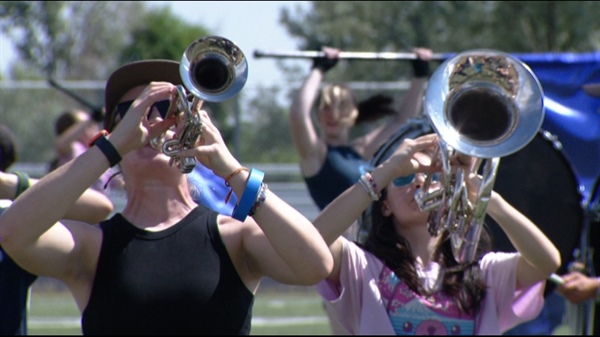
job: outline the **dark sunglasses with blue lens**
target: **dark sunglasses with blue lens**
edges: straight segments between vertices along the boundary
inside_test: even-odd
[[[413,183],[415,179],[416,175],[417,174],[411,174],[411,175],[399,177],[394,179],[392,182],[395,187],[404,187],[409,185]],[[432,182],[439,182],[439,175],[440,174],[436,173],[432,175]]]
[[[162,118],[164,119],[168,112],[170,104],[170,100],[163,100],[154,103],[149,111],[148,119],[153,108],[156,108]],[[122,119],[131,106],[134,100],[130,101],[125,101],[117,104],[115,108],[116,111]]]

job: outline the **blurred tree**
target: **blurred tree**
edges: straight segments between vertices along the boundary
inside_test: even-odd
[[[123,63],[141,59],[162,58],[179,61],[185,49],[193,40],[209,34],[206,28],[184,22],[166,6],[149,8],[142,2],[112,2],[96,1],[90,2],[68,1],[9,1],[0,3],[0,28],[11,40],[17,49],[18,57],[8,76],[18,80],[31,79],[44,80],[50,76],[59,80],[93,80],[104,81],[115,68]],[[54,119],[65,109],[75,107],[87,109],[58,91],[39,88],[26,90],[3,90],[0,94],[0,119],[15,131],[23,143],[21,160],[32,162],[46,162],[53,156],[53,149],[47,145],[52,143]],[[223,136],[226,141],[233,136],[235,126],[230,117],[237,106],[234,101],[219,103],[205,102],[205,106],[211,109],[213,117],[222,128]],[[76,94],[89,99],[91,103],[101,105],[103,101],[103,91],[90,88],[67,88]]]
[[[280,21],[292,36],[299,41],[298,50],[320,50],[320,46],[327,45],[349,51],[410,51],[411,47],[422,46],[427,47],[438,53],[452,53],[474,48],[490,48],[512,53],[531,52],[582,52],[600,49],[600,2],[586,1],[392,1],[347,2],[337,1],[311,1],[311,6],[306,9],[298,5],[294,10],[283,8],[280,13]],[[340,62],[328,75],[328,79],[344,81],[390,81],[408,78],[411,74],[410,63],[403,61],[357,61]]]
[[[280,93],[281,89],[277,88],[258,87],[255,96],[250,100],[243,116],[241,116],[242,124],[242,136],[244,141],[241,145],[241,156],[239,159],[246,162],[264,162],[293,163],[298,162],[299,158],[293,146],[290,135],[290,130],[288,114],[288,109],[278,104],[277,98]]]
[[[175,15],[169,6],[149,8],[143,19],[133,27],[131,33],[132,41],[120,52],[120,64],[143,59],[167,59],[179,62],[186,48],[196,39],[210,35],[208,29],[200,25],[191,25]],[[232,100],[220,103],[207,102],[203,104],[212,111],[212,117],[220,127],[224,140],[229,143],[235,125],[226,122],[233,114],[233,110],[236,106]],[[240,99],[236,97],[231,100]]]
[[[183,53],[190,43],[198,38],[209,35],[208,31],[205,27],[198,25],[192,25],[183,21],[172,12],[171,8],[167,6],[155,7],[148,9],[144,16],[143,20],[137,22],[131,29],[131,43],[126,46],[121,52],[119,63],[121,64],[136,60],[156,58],[168,59],[180,61]]]
[[[492,31],[495,45],[498,48],[510,51],[527,52],[583,52],[600,49],[600,1],[506,1],[494,2],[494,14],[490,16],[488,25]]]
[[[0,28],[11,40],[16,48],[19,57],[18,68],[26,68],[34,70],[28,73],[22,70],[18,74],[34,77],[37,69],[39,78],[53,77],[59,79],[104,79],[120,60],[114,56],[129,42],[128,35],[123,33],[129,31],[131,26],[143,18],[144,6],[142,2],[78,1],[5,1],[0,3]]]
[[[116,56],[128,41],[127,28],[144,14],[143,3],[137,2],[120,2],[38,1],[0,1],[0,29],[11,41],[16,48],[17,57],[9,69],[7,77],[17,80],[45,80],[50,77],[59,80],[105,80],[107,75],[120,61]],[[51,145],[54,137],[53,127],[55,118],[65,109],[75,107],[88,109],[57,90],[49,89],[37,81],[14,88],[6,88],[0,91],[0,119],[16,133],[22,146],[20,160],[27,162],[46,162],[52,158],[54,151]],[[94,104],[102,105],[103,91],[88,87],[84,88],[68,88]]]

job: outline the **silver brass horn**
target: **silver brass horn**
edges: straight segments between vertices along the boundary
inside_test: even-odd
[[[180,75],[184,85],[178,85],[176,94],[172,97],[170,107],[166,119],[175,114],[184,114],[185,124],[183,131],[177,138],[166,141],[163,140],[164,135],[151,141],[152,146],[157,149],[162,149],[163,153],[171,157],[170,165],[176,164],[184,174],[192,171],[196,164],[196,159],[192,157],[177,157],[178,153],[194,146],[201,134],[201,122],[198,113],[204,101],[222,102],[236,95],[243,87],[247,79],[248,71],[246,58],[240,49],[230,40],[217,36],[209,36],[195,40],[184,51],[180,64]],[[193,96],[193,101],[189,102],[186,88]]]
[[[428,228],[431,235],[439,235],[444,229],[449,231],[455,258],[461,263],[472,262],[475,256],[489,199],[493,188],[500,158],[518,151],[533,139],[541,125],[544,117],[543,90],[537,78],[527,65],[508,54],[492,50],[473,50],[458,54],[442,63],[431,76],[424,98],[425,113],[440,139],[436,159],[442,163],[441,188],[430,191],[431,177],[427,177],[423,185],[414,195],[422,211],[430,211]],[[477,158],[469,173],[459,169],[451,170],[450,157],[461,154]],[[465,179],[470,173],[480,174],[482,178],[474,204],[468,199]]]
[[[200,99],[213,102],[222,102],[236,95],[243,87],[247,79],[248,71],[247,62],[246,58],[240,49],[231,41],[221,37],[213,36],[209,36],[195,41],[190,44],[185,51],[180,63],[180,75],[186,87],[192,94]]]

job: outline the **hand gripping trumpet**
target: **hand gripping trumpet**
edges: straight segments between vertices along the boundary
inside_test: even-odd
[[[542,124],[544,113],[542,88],[537,78],[525,64],[510,55],[492,50],[474,50],[460,53],[441,64],[431,77],[424,98],[425,113],[439,137],[439,146],[433,159],[441,162],[441,188],[430,192],[431,177],[427,177],[422,187],[414,195],[421,210],[430,212],[428,223],[429,232],[435,236],[445,230],[449,231],[454,257],[461,263],[468,263],[474,260],[488,203],[493,187],[500,159],[521,149],[533,139]],[[469,201],[465,178],[471,173],[479,174],[481,179],[474,202]],[[467,169],[451,169],[450,160],[455,155],[475,157],[476,161]]]
[[[196,159],[192,157],[179,157],[178,154],[183,151],[194,147],[202,132],[202,123],[200,119],[199,112],[204,101],[222,102],[236,95],[243,87],[247,79],[248,70],[246,58],[240,49],[230,40],[216,36],[209,36],[195,40],[184,51],[180,65],[180,75],[184,85],[177,85],[177,90],[171,99],[169,110],[165,118],[169,118],[174,115],[182,120],[184,125],[177,137],[170,140],[164,140],[164,134],[157,138],[151,140],[151,145],[156,149],[171,157],[170,164],[175,165],[184,173],[190,173],[196,165]],[[190,96],[187,91],[191,94],[192,102],[188,101]]]

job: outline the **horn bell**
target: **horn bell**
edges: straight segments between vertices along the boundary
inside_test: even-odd
[[[435,130],[448,145],[457,151],[474,157],[483,158],[503,157],[519,150],[530,142],[538,132],[544,118],[543,90],[537,78],[528,66],[511,55],[493,50],[480,49],[462,52],[443,62],[431,76],[424,98],[424,110]]]
[[[236,95],[244,87],[248,74],[247,60],[241,49],[231,41],[225,38],[217,36],[209,36],[198,39],[190,44],[183,54],[180,64],[180,75],[187,90],[200,99],[212,102],[222,102]]]

